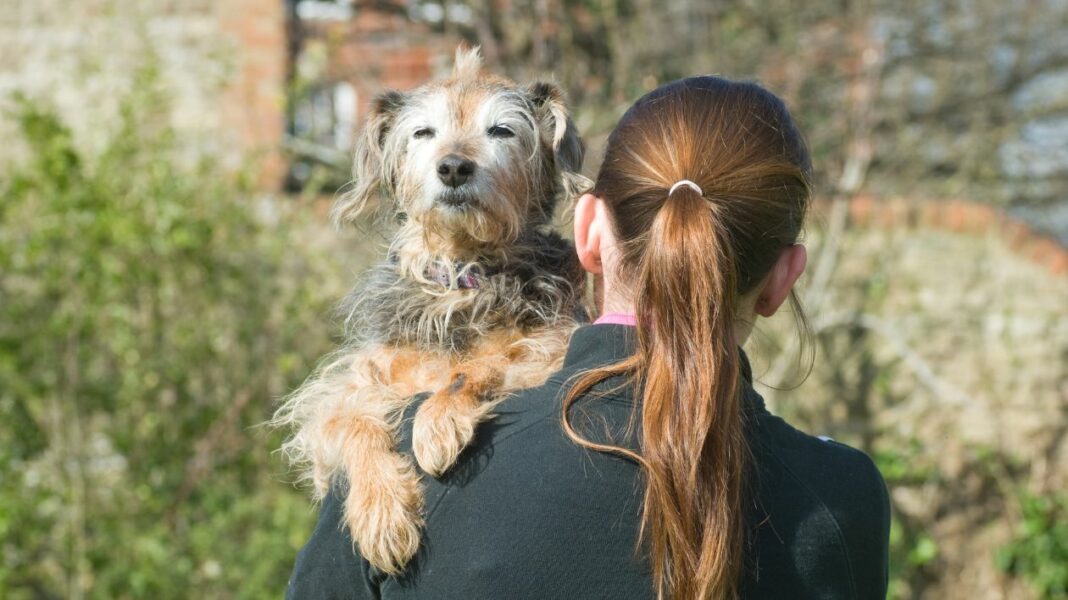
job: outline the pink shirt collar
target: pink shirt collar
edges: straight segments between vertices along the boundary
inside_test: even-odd
[[[637,321],[635,315],[627,313],[604,313],[594,321],[594,324],[612,324],[636,327]]]

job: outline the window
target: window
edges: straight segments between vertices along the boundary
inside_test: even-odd
[[[297,0],[295,9],[297,18],[301,20],[323,20],[342,21],[350,19],[353,14],[352,0]]]
[[[316,167],[324,167],[329,171],[347,176],[352,149],[358,98],[357,90],[349,83],[344,81],[319,84],[300,95],[293,103],[287,146],[294,156],[289,175],[289,187],[301,188],[310,180]]]

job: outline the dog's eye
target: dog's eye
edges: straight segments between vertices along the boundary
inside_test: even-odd
[[[515,136],[514,132],[507,127],[499,125],[494,125],[487,130],[487,134],[491,137],[500,138],[510,138]]]
[[[435,130],[431,128],[427,127],[423,127],[418,129],[413,133],[413,137],[418,139],[427,138],[431,138],[435,135]]]

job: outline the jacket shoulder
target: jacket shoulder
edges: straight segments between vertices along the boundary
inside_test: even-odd
[[[859,450],[827,438],[818,438],[799,431],[778,417],[766,414],[757,419],[754,452],[761,466],[758,472],[758,486],[762,478],[772,487],[759,494],[773,519],[774,512],[787,513],[784,504],[805,497],[809,510],[782,524],[799,536],[819,545],[822,553],[834,555],[826,557],[825,564],[839,564],[849,575],[851,596],[855,598],[885,598],[888,581],[888,551],[891,514],[889,495],[879,470],[868,455]],[[822,575],[817,565],[810,565],[817,581]],[[840,579],[841,574],[825,573],[833,579]]]

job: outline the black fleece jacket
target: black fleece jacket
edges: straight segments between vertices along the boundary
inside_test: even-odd
[[[642,599],[655,597],[647,555],[638,545],[643,484],[640,467],[625,458],[583,449],[566,438],[561,428],[561,396],[569,377],[584,370],[614,362],[634,352],[634,328],[618,325],[591,325],[580,328],[572,338],[564,367],[543,386],[521,392],[499,405],[494,421],[484,424],[452,470],[440,480],[425,477],[427,522],[422,548],[402,578],[383,577],[358,555],[341,523],[341,489],[328,494],[312,537],[298,556],[286,597],[294,599],[458,599]],[[744,394],[748,437],[754,457],[742,598],[875,600],[885,598],[888,580],[889,498],[881,475],[867,455],[843,444],[806,435],[767,411],[761,397],[752,389],[749,365],[743,354]],[[582,399],[571,418],[589,437],[637,448],[636,437],[626,431],[636,401],[633,389],[627,387]],[[400,451],[410,451],[408,418]],[[616,382],[606,382],[598,391],[608,391]]]

